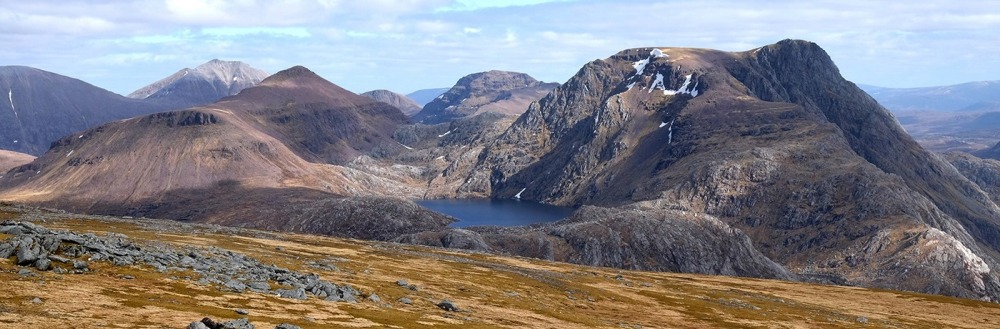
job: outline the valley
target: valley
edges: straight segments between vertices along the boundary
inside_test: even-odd
[[[994,325],[1000,288],[1000,208],[996,197],[998,169],[990,127],[978,113],[968,114],[945,135],[968,131],[968,147],[957,147],[953,140],[927,141],[944,119],[894,114],[858,86],[843,77],[829,55],[815,43],[790,39],[744,51],[664,47],[631,48],[585,64],[564,83],[545,83],[523,73],[495,70],[465,75],[450,89],[421,91],[421,102],[384,89],[356,95],[300,65],[269,75],[238,62],[213,61],[156,82],[119,101],[149,104],[149,113],[94,124],[54,140],[44,154],[0,153],[0,194],[6,217],[54,228],[181,245],[230,250],[276,263],[281,271],[312,272],[331,282],[349,282],[365,300],[346,306],[310,299],[292,302],[266,294],[218,293],[202,267],[169,274],[140,265],[95,264],[93,273],[66,276],[45,271],[21,275],[12,257],[2,263],[8,291],[30,284],[40,296],[17,294],[0,305],[0,322],[9,309],[34,325],[79,308],[93,313],[90,324],[131,321],[106,312],[108,308],[140,308],[150,323],[186,324],[207,315],[233,319],[232,308],[266,310],[249,318],[269,326],[293,320],[303,327],[343,326],[626,327],[774,326],[980,327]],[[44,280],[71,292],[102,296],[100,307],[78,306]],[[434,305],[447,298],[468,312],[453,313]],[[84,291],[65,288],[90,280],[102,282]],[[398,278],[420,283],[419,293],[395,282]],[[156,284],[158,288],[156,297],[141,291]],[[133,284],[122,287],[109,283],[120,279]],[[979,132],[966,129],[972,122],[982,126]],[[482,217],[492,211],[509,217]]]

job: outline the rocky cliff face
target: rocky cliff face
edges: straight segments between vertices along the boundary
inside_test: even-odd
[[[170,105],[126,98],[79,80],[28,67],[18,66],[2,66],[0,72],[0,148],[33,155],[40,155],[46,151],[54,141],[66,135],[108,122],[171,109]]]
[[[538,81],[526,74],[513,72],[499,71],[489,71],[469,75],[460,79],[455,86],[429,103],[419,112],[413,116],[414,121],[427,124],[443,123],[457,118],[471,116],[484,113],[498,113],[510,115],[519,115],[525,111],[530,103],[544,96],[559,84],[545,83]]]
[[[406,96],[387,90],[382,89],[380,90],[375,90],[362,93],[361,95],[393,106],[401,110],[406,116],[412,116],[421,110],[422,106],[418,104],[413,100]]]
[[[903,132],[891,115],[852,83],[843,79],[829,57],[814,43],[788,40],[747,52],[731,53],[700,49],[656,48],[633,49],[585,65],[576,76],[530,107],[496,142],[487,146],[464,188],[486,190],[495,197],[514,197],[558,204],[618,206],[642,202],[662,208],[677,207],[714,216],[746,233],[763,254],[801,276],[819,281],[897,288],[995,300],[1000,296],[1000,282],[990,268],[997,266],[998,208],[984,193],[946,163],[921,148]]]
[[[139,89],[128,95],[130,98],[150,100],[159,103],[168,104],[173,108],[184,108],[208,104],[227,96],[235,95],[242,90],[256,85],[268,76],[266,72],[252,67],[248,64],[236,61],[225,61],[214,59],[193,69],[185,68],[164,79]]]

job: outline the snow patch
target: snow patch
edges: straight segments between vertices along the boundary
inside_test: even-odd
[[[443,156],[440,156],[434,159],[437,160],[441,160],[445,158],[445,156],[441,155]]]
[[[452,133],[452,131],[450,130],[446,132],[443,134],[437,136],[440,138],[442,138]]]
[[[693,74],[689,74],[685,76],[685,80],[683,84],[676,90],[668,90],[664,88],[664,95],[688,94],[696,98],[699,93],[697,89],[699,82],[696,82],[694,86],[691,86],[691,81]],[[655,81],[654,84],[655,87]]]
[[[638,76],[643,74],[645,67],[649,64],[650,60],[648,57],[647,59],[645,59],[634,62],[633,66],[636,70],[635,76]]]
[[[658,73],[657,73],[655,79],[648,92],[649,93],[651,93],[654,89],[658,88],[664,90],[664,95],[667,95],[667,90],[664,84],[663,80],[664,78],[662,74]]]
[[[513,197],[517,199],[521,199],[521,195],[526,189],[527,188],[522,188],[522,190],[521,190]]]
[[[656,48],[655,48],[650,52],[650,56],[654,57],[655,58],[668,58],[669,56],[660,49]]]
[[[66,156],[67,157],[71,156],[75,150],[72,150],[68,152]]]
[[[672,132],[673,134],[672,128],[674,121],[672,119],[668,127],[668,144],[672,144]]]
[[[15,115],[15,117],[19,122],[19,116],[17,111],[16,111],[12,97],[12,89],[10,89],[8,95],[9,100],[11,108]]]
[[[413,148],[401,143],[398,143],[402,146],[408,150],[413,150]]]
[[[85,136],[83,135],[81,135],[77,138],[81,139]]]

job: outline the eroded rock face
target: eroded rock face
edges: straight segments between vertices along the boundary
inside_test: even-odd
[[[530,103],[539,99],[559,85],[554,83],[545,83],[538,81],[526,74],[514,72],[498,71],[489,71],[469,75],[459,80],[456,85],[424,106],[422,110],[413,116],[414,121],[426,124],[434,124],[447,122],[457,118],[465,117],[485,113],[500,113],[508,115],[519,115],[525,111]]]

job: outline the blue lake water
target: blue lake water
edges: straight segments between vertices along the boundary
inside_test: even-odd
[[[459,221],[449,225],[453,227],[462,227],[492,225],[499,226],[517,226],[556,221],[563,219],[573,212],[573,208],[553,206],[534,202],[511,199],[436,199],[434,200],[416,200],[418,204],[434,211],[457,218]]]

